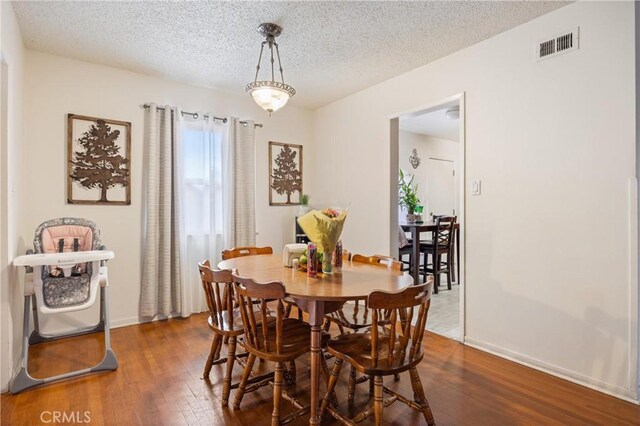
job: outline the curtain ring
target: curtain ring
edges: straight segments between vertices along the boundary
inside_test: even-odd
[[[194,118],[192,119],[198,119],[199,116],[198,113],[194,113],[192,117]]]

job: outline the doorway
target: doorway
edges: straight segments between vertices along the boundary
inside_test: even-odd
[[[455,269],[455,275],[452,279],[451,290],[447,289],[447,274],[440,274],[439,294],[433,294],[426,330],[460,341],[464,341],[464,177],[465,142],[464,123],[465,115],[463,93],[426,106],[390,117],[391,162],[390,167],[391,197],[390,225],[391,253],[400,258],[400,246],[405,243],[398,236],[398,224],[406,221],[408,211],[399,206],[398,184],[400,173],[405,177],[405,181],[413,179],[413,184],[417,185],[416,194],[423,208],[422,219],[425,223],[433,223],[434,216],[456,216],[456,221],[459,225],[459,257],[454,250],[450,260],[443,256],[450,268]],[[431,239],[431,232],[423,232],[420,236],[421,241]],[[424,264],[424,256],[420,255],[420,265]],[[429,256],[429,265],[434,261]],[[405,254],[404,261],[409,261]]]

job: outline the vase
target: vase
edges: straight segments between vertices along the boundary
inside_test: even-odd
[[[325,251],[323,252],[322,273],[325,274],[332,274],[333,272],[333,264],[332,260],[333,252],[331,251]]]

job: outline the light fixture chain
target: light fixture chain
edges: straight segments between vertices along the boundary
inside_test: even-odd
[[[260,68],[261,60],[261,58],[263,54],[264,44],[265,46],[266,41],[262,43],[258,61],[256,69],[256,73],[255,77],[254,82],[257,82]]]
[[[283,74],[283,68],[282,68],[280,56],[279,51],[279,47],[277,43],[274,43],[276,48],[276,52],[278,60],[279,65],[279,69],[281,76],[282,83],[284,84],[285,82]]]
[[[273,40],[270,40],[269,43],[271,57],[270,62],[271,60],[272,81],[275,81],[274,66],[273,46],[274,43]]]

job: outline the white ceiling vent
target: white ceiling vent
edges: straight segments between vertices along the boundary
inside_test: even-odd
[[[540,61],[555,57],[565,53],[577,50],[579,47],[579,27],[576,27],[573,31],[561,33],[538,42],[535,49],[536,61]]]

